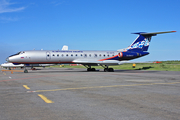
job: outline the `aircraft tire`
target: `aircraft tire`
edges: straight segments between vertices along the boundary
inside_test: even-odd
[[[91,71],[96,71],[96,69],[95,68],[91,68]]]
[[[26,69],[25,68],[24,73],[28,73],[28,70]]]
[[[113,68],[109,68],[108,71],[110,72],[114,72],[114,69]]]
[[[108,72],[108,68],[106,68],[105,67],[104,72]]]
[[[96,71],[96,69],[94,68],[87,68],[87,71]]]

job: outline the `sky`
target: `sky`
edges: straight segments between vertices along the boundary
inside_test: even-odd
[[[144,57],[136,59],[135,61],[155,61],[176,60],[180,60],[180,8],[179,10],[180,0],[105,0],[0,0],[0,63],[4,63],[7,57],[20,51],[31,50],[60,50],[64,44],[68,46],[70,50],[116,50],[128,47],[138,36],[130,33],[139,32],[151,32],[174,31],[178,31],[175,33],[160,34],[152,38],[149,49],[150,54]]]

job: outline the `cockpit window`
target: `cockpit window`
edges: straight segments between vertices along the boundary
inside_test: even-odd
[[[26,52],[22,51],[19,53],[22,54]]]
[[[22,52],[18,52],[17,54],[14,55],[18,55]]]
[[[15,56],[20,54],[22,52],[19,52],[10,56],[9,57]]]

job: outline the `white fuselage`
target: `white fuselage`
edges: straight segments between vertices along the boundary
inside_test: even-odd
[[[120,51],[87,51],[71,50],[51,51],[47,51],[43,50],[41,51],[23,51],[15,55],[10,56],[8,59],[9,62],[17,63],[22,64],[52,64],[69,63],[77,63],[74,61],[79,61],[77,60],[84,61],[103,61],[108,58],[112,58],[117,56],[119,52]]]

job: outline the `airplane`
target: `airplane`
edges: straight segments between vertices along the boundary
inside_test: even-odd
[[[7,69],[8,67],[10,71],[12,67],[13,68],[18,68],[16,67],[24,68],[24,66],[28,67],[32,67],[30,68],[33,69],[33,67],[43,67],[57,65],[55,64],[25,64],[27,65],[21,64],[15,64],[7,62],[2,64],[1,63],[1,67],[6,68]],[[68,46],[66,45],[65,44],[62,48],[62,50],[68,50]]]
[[[96,69],[91,67],[94,66],[101,66],[104,68],[104,72],[114,72],[114,69],[107,66],[112,65],[118,65],[123,64],[127,62],[127,60],[130,60],[145,56],[149,54],[149,52],[147,52],[149,47],[149,43],[151,42],[151,38],[152,36],[156,36],[158,34],[168,33],[177,32],[175,31],[168,31],[164,32],[154,32],[150,33],[142,32],[134,33],[132,34],[137,34],[138,36],[130,46],[124,49],[122,49],[115,51],[92,51],[72,50],[37,50],[25,51],[21,51],[16,54],[10,56],[5,60],[14,64],[80,64],[84,65],[87,69],[87,71],[96,71]],[[24,73],[28,73],[28,72],[25,66]]]
[[[14,65],[13,63],[9,63],[8,62],[1,64],[1,68],[2,67],[7,69],[8,67],[10,71],[12,69],[10,68],[19,67],[23,68],[24,66],[24,64],[22,64]]]
[[[1,64],[1,68],[2,67],[7,69],[8,67],[10,71],[12,67],[13,68],[18,68],[16,67],[24,68],[26,66],[27,67],[31,67],[32,70],[34,66],[35,67],[41,67],[52,66],[56,64],[15,64],[6,62],[6,63]]]

